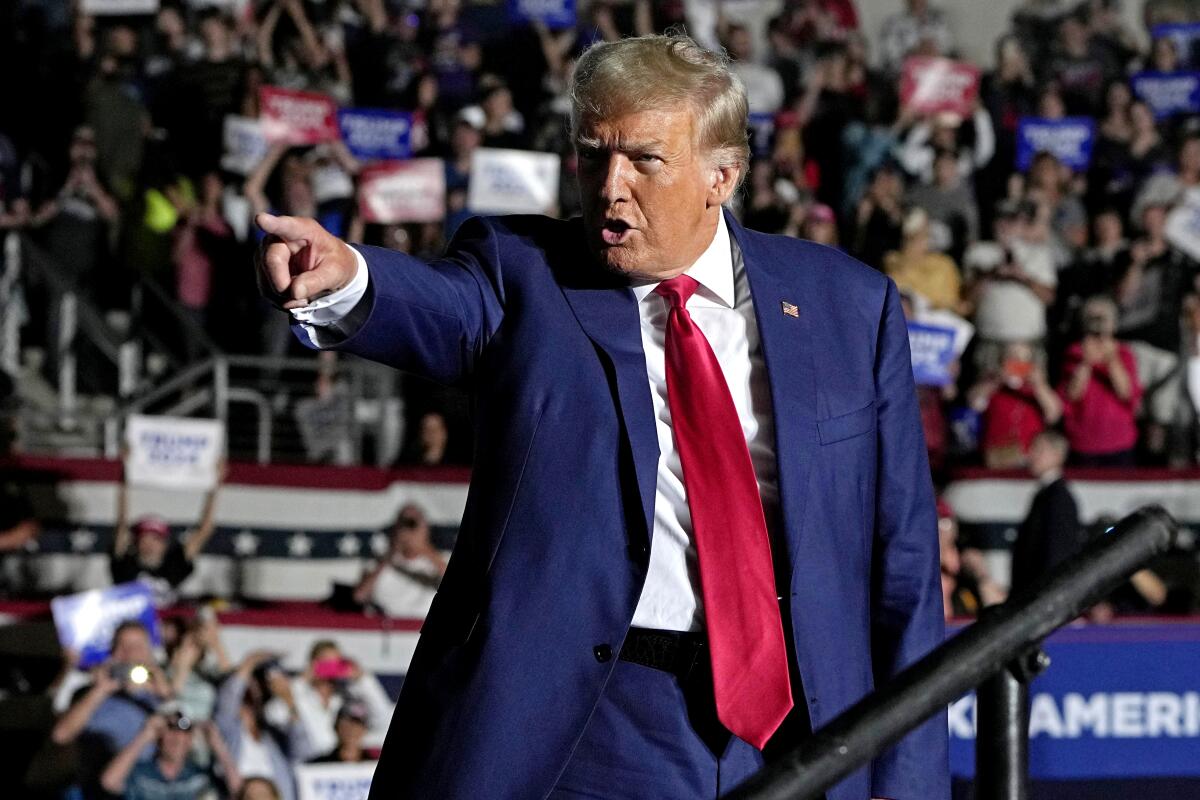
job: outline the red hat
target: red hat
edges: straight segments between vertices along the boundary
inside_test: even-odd
[[[147,515],[138,519],[133,526],[133,532],[137,535],[150,534],[166,538],[170,536],[170,529],[168,523],[161,517],[154,515]]]
[[[830,206],[820,203],[816,203],[809,208],[808,217],[812,220],[818,222],[830,223],[831,224],[836,222],[836,218],[833,210]]]

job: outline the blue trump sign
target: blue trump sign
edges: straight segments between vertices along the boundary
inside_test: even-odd
[[[411,115],[404,112],[370,109],[344,109],[337,112],[342,140],[355,157],[365,161],[408,159],[411,155]]]
[[[1030,687],[1030,776],[1037,780],[1100,780],[1113,778],[1200,777],[1200,624],[1120,624],[1062,629],[1044,645],[1052,664]],[[966,778],[974,774],[975,698],[970,694],[951,705],[949,715],[952,773]]]
[[[517,23],[540,22],[552,29],[561,29],[573,27],[576,23],[576,12],[574,0],[509,0],[508,6],[510,19]]]
[[[139,581],[107,588],[54,598],[51,602],[52,614],[62,648],[79,652],[79,667],[85,669],[103,662],[109,656],[113,631],[123,622],[135,619],[147,627],[154,647],[161,643],[152,589]]]
[[[1200,59],[1196,59],[1197,43],[1200,38],[1200,23],[1170,23],[1154,26],[1151,30],[1152,39],[1168,38],[1173,41],[1181,64],[1190,67],[1200,66]]]
[[[1052,154],[1061,162],[1075,171],[1086,170],[1090,161],[1095,134],[1093,119],[1084,117],[1076,117],[1057,119],[1023,117],[1018,121],[1016,160],[1016,168],[1021,171],[1027,170],[1038,153],[1045,152]]]
[[[954,358],[955,331],[951,328],[909,321],[908,328],[912,365],[915,382],[920,385],[944,386],[951,382],[949,367]]]
[[[1200,72],[1182,72],[1170,73],[1142,72],[1131,77],[1131,86],[1135,95],[1147,103],[1154,112],[1156,118],[1163,119],[1179,114],[1188,114],[1200,112]]]

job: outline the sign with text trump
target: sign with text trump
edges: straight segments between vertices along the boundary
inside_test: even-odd
[[[304,764],[296,766],[296,780],[299,800],[366,800],[370,788],[376,762],[360,762],[355,763]]]
[[[540,22],[550,29],[557,30],[573,27],[576,23],[576,12],[574,0],[508,0],[509,18],[517,23]]]
[[[411,155],[410,139],[412,131],[412,114],[379,109],[343,109],[337,113],[342,139],[352,154],[363,161],[406,159]]]
[[[1057,119],[1022,117],[1018,122],[1016,158],[1016,168],[1020,171],[1028,170],[1037,154],[1045,152],[1055,156],[1061,163],[1077,172],[1086,170],[1090,161],[1095,136],[1094,121],[1087,117],[1072,117]]]
[[[953,113],[964,119],[971,115],[978,93],[980,74],[978,68],[972,65],[940,57],[913,56],[906,59],[903,65],[900,86],[901,99],[904,107],[921,114]]]
[[[1158,119],[1163,119],[1179,114],[1193,114],[1200,111],[1200,71],[1170,73],[1142,72],[1131,77],[1130,84],[1135,95],[1149,105]]]
[[[445,168],[441,159],[422,158],[400,162],[384,162],[366,167],[359,175],[359,211],[366,222],[380,224],[394,224],[410,222],[439,222],[445,216]]]
[[[472,155],[468,195],[468,208],[474,214],[550,214],[557,208],[560,162],[556,154],[518,150],[479,148]]]
[[[293,145],[309,145],[339,139],[339,132],[336,114],[337,108],[333,99],[323,94],[265,86],[259,92],[261,117],[266,138],[273,143],[285,143]]]
[[[139,581],[54,598],[51,602],[52,615],[61,646],[79,654],[79,668],[87,669],[106,660],[110,654],[113,632],[117,626],[128,620],[137,620],[147,627],[153,645],[158,646],[161,642],[152,589]]]
[[[125,466],[126,479],[130,484],[175,489],[210,489],[216,484],[218,464],[224,451],[225,431],[223,422],[217,420],[162,416],[130,415],[126,428],[126,442],[128,454]]]

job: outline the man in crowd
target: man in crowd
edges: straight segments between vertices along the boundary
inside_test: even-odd
[[[389,616],[423,618],[427,613],[447,566],[447,557],[433,546],[429,524],[423,509],[415,503],[408,503],[400,509],[391,531],[388,550],[375,566],[364,575],[355,591],[355,599],[359,604],[376,606]]]
[[[572,128],[579,160],[584,219],[565,222],[533,217],[485,218],[464,222],[445,259],[428,264],[400,253],[345,245],[308,218],[257,216],[266,234],[258,272],[266,296],[295,314],[298,332],[311,346],[336,347],[472,390],[476,413],[474,481],[453,558],[424,628],[375,777],[374,797],[627,797],[631,789],[660,798],[717,797],[942,641],[936,520],[899,294],[890,280],[830,248],[748,232],[723,211],[748,165],[746,97],[724,60],[682,36],[650,36],[596,45],[581,57],[574,72]],[[831,800],[947,798],[947,721],[940,714],[827,793]]]
[[[1078,551],[1082,544],[1082,533],[1076,501],[1061,472],[1069,453],[1067,440],[1060,432],[1049,430],[1041,433],[1034,440],[1029,452],[1029,472],[1037,481],[1038,487],[1025,518],[1021,524],[1013,551],[1010,591],[1015,594],[1025,591]]]
[[[180,540],[173,538],[168,522],[157,515],[142,516],[130,526],[129,521],[129,486],[124,474],[118,490],[117,519],[112,551],[110,555],[110,570],[114,584],[140,580],[150,584],[160,605],[167,605],[175,598],[175,590],[193,572],[196,559],[215,531],[215,512],[218,493],[228,471],[223,460],[218,468],[217,481],[206,495],[198,523]]]
[[[136,737],[117,754],[101,775],[101,784],[106,791],[125,800],[192,800],[215,796],[217,781],[211,770],[198,763],[193,748],[196,724],[186,716],[177,712],[151,714]],[[213,757],[213,766],[220,766],[221,782],[230,794],[240,789],[240,776],[215,725],[205,721],[200,726]],[[142,757],[146,748],[153,748],[153,757]]]
[[[79,675],[67,679],[59,689],[55,709],[64,698],[72,698],[69,705],[56,722],[51,732],[51,741],[58,745],[78,743],[82,789],[86,797],[98,796],[98,780],[102,770],[112,757],[136,739],[151,714],[172,695],[168,679],[154,657],[149,631],[139,621],[127,621],[117,626],[113,635],[109,658],[91,671],[90,684]],[[141,751],[143,757],[149,757],[152,748],[144,747]]]

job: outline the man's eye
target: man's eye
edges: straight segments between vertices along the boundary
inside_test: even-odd
[[[641,154],[636,158],[640,162],[655,162],[661,160],[657,155],[651,154]]]

